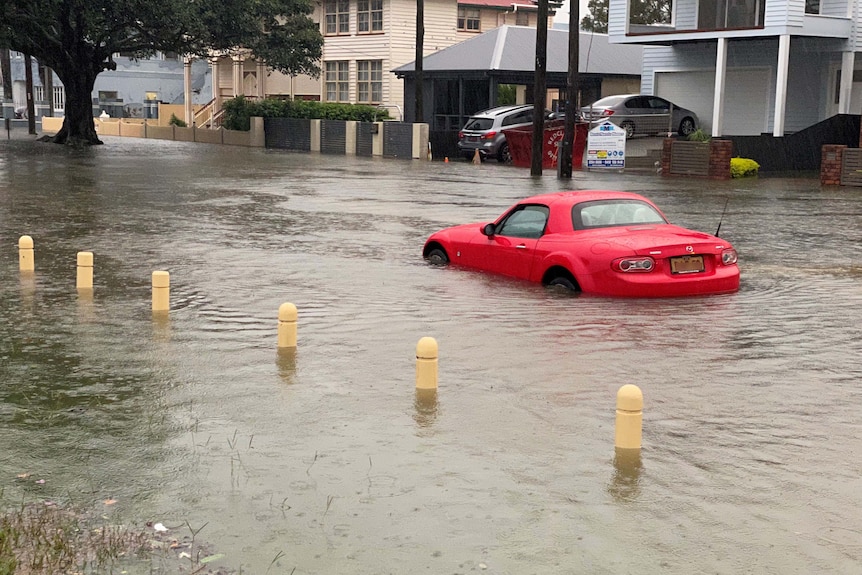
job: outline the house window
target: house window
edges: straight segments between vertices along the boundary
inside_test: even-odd
[[[820,4],[821,4],[820,0],[806,0],[805,5],[805,14],[820,14]]]
[[[517,11],[516,14],[516,26],[529,26],[529,14],[524,11]]]
[[[380,103],[382,100],[382,61],[357,61],[357,88],[358,102],[365,103]]]
[[[63,86],[53,86],[53,104],[55,110],[65,110],[65,92]]]
[[[326,63],[325,79],[326,91],[326,100],[336,102],[349,102],[349,61],[331,61]]]
[[[458,9],[458,29],[464,31],[480,31],[480,14],[479,9],[467,8],[462,7]]]
[[[357,24],[359,33],[383,32],[383,0],[358,0],[357,11]]]
[[[33,85],[33,96],[34,102],[44,102],[44,86],[37,86]]]
[[[324,4],[325,20],[325,35],[338,35],[349,34],[349,13],[350,5],[349,0],[326,0]]]

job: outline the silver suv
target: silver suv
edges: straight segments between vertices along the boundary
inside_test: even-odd
[[[489,158],[496,158],[499,162],[506,163],[511,162],[511,154],[503,130],[518,127],[532,125],[534,105],[527,105],[504,106],[482,111],[472,115],[459,133],[459,139],[457,144],[460,154],[467,159],[472,159],[477,149],[483,160]]]

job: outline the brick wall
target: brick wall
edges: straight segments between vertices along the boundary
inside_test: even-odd
[[[843,153],[847,146],[843,145],[830,144],[822,145],[821,152],[820,180],[822,185],[840,185],[842,172],[843,158]]]
[[[732,140],[714,139],[710,141],[709,177],[712,179],[731,179],[730,167],[733,145]]]

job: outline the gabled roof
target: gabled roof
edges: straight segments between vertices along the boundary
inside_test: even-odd
[[[512,71],[527,72],[534,71],[536,34],[534,27],[506,26],[499,27],[425,57],[423,61],[423,71]],[[619,75],[640,76],[644,48],[636,45],[609,44],[607,35],[580,31],[579,36],[579,72],[606,75]],[[568,69],[568,41],[569,35],[568,30],[548,29],[546,70],[550,73],[558,72],[566,73]],[[392,70],[398,75],[405,72],[409,74],[415,70],[415,62],[411,62]]]

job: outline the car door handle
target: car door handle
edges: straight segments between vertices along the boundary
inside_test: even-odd
[[[514,247],[517,249],[525,249],[528,247],[524,244],[520,244]]]

